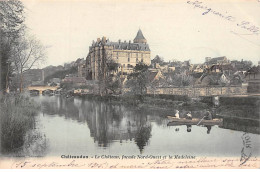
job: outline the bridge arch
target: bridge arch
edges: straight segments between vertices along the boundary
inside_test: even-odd
[[[60,87],[57,86],[29,86],[28,89],[29,91],[34,90],[40,91],[39,92],[40,95],[41,93],[42,95],[43,91],[50,90],[54,92],[55,91]]]

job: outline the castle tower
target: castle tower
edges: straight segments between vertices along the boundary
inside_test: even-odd
[[[136,36],[134,40],[134,43],[147,43],[147,41],[143,35],[142,31],[140,30],[142,29],[139,29]]]

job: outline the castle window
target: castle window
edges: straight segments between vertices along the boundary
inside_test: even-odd
[[[143,62],[143,58],[142,57],[141,62]]]
[[[138,58],[136,58],[136,62],[138,62]]]
[[[128,62],[130,62],[130,58],[128,56]]]
[[[136,53],[136,57],[138,57],[138,53]]]

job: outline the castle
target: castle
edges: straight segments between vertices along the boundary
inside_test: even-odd
[[[132,72],[134,67],[140,62],[149,65],[151,64],[150,55],[150,49],[146,39],[143,35],[142,31],[139,29],[136,36],[133,41],[133,44],[131,41],[127,42],[126,41],[122,42],[120,40],[117,42],[112,42],[104,37],[101,40],[99,37],[95,43],[95,40],[89,48],[89,52],[86,58],[86,79],[91,80],[101,80],[104,76],[106,71],[105,67],[106,63],[113,61],[113,62],[118,64],[118,68],[114,73],[122,75],[127,75]]]

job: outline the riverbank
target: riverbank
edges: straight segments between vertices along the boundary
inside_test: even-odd
[[[160,94],[158,95],[154,95],[148,94],[143,96],[137,95],[132,95],[114,96],[110,95],[102,96],[90,94],[84,95],[78,95],[78,96],[89,99],[93,100],[102,101],[113,104],[122,104],[128,106],[132,106],[136,109],[146,109],[152,111],[157,111],[163,116],[174,115],[176,110],[182,111],[181,114],[185,114],[191,110],[194,117],[203,117],[206,110],[212,111],[213,115],[218,114],[219,117],[226,117],[239,118],[252,119],[259,120],[260,106],[260,96],[236,97],[220,97],[219,100],[220,105],[216,107],[213,104],[212,97],[207,97],[191,98],[187,96],[181,95],[164,95]]]
[[[102,101],[113,104],[122,104],[126,106],[130,106],[134,108],[135,109],[145,109],[151,111],[158,111],[158,113],[162,116],[174,115],[176,110],[182,111],[180,112],[184,114],[185,114],[189,111],[193,111],[196,117],[202,116],[201,111],[203,111],[208,110],[212,108],[212,105],[207,103],[201,102],[200,99],[193,99],[187,96],[179,95],[149,95],[149,94],[141,96],[139,95],[132,95],[114,96],[110,95],[102,96],[90,94],[84,95],[77,95],[80,97],[92,100],[101,101]]]
[[[39,105],[38,105],[27,96],[21,94],[11,95],[6,94],[8,95],[0,95],[0,130],[1,144],[0,149],[1,147],[1,153],[15,151],[24,145],[25,134],[34,127],[35,122],[34,117],[37,113],[39,108]]]

